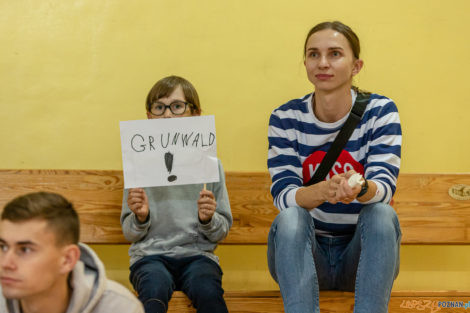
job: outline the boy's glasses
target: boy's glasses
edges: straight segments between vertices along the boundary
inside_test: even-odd
[[[160,116],[164,114],[167,108],[169,108],[171,112],[175,115],[180,115],[184,114],[186,110],[188,105],[190,105],[190,103],[178,100],[173,102],[168,105],[165,104],[157,101],[152,104],[150,112],[151,114],[156,116]]]

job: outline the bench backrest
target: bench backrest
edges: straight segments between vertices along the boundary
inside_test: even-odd
[[[73,202],[80,216],[81,224],[81,241],[88,243],[99,243],[120,244],[127,243],[122,234],[119,221],[122,199],[123,182],[122,171],[98,170],[0,170],[0,208],[16,196],[30,192],[41,191],[50,191],[60,193]],[[470,200],[464,201],[455,200],[448,195],[448,188],[455,184],[470,184],[470,174],[401,174],[399,178],[397,192],[394,198],[394,207],[398,213],[403,233],[402,244],[470,244]],[[265,244],[271,223],[278,211],[273,205],[269,190],[271,182],[268,173],[254,173],[226,172],[226,178],[234,222],[228,237],[224,240],[223,244]]]

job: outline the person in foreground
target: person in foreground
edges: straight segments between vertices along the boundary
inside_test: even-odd
[[[272,224],[268,240],[268,264],[272,276],[279,284],[286,312],[291,313],[319,312],[319,290],[355,291],[355,313],[387,312],[392,286],[399,270],[399,252],[401,233],[398,219],[394,210],[389,204],[395,191],[400,164],[401,148],[401,127],[396,105],[387,97],[362,91],[352,85],[352,78],[359,73],[364,63],[359,57],[360,49],[358,36],[347,26],[338,21],[321,23],[312,28],[306,38],[304,48],[304,62],[309,81],[314,85],[315,91],[299,99],[292,100],[274,110],[270,118],[268,134],[269,147],[268,166],[272,181],[271,190],[275,206],[281,211]],[[369,98],[363,115],[330,171],[325,180],[306,186],[347,118],[358,96]],[[365,178],[362,184],[351,187],[347,180],[357,172]]]
[[[0,226],[0,271],[1,291],[3,295],[0,300],[0,312],[5,313],[86,313],[124,312],[143,313],[143,307],[136,297],[127,289],[115,282],[106,279],[104,266],[94,252],[87,246],[79,242],[79,221],[78,216],[71,203],[60,195],[53,193],[39,192],[25,195],[14,199],[6,205],[1,215]]]
[[[200,184],[182,185],[142,188],[134,188],[124,191],[121,220],[124,235],[132,244],[129,250],[130,258],[130,280],[138,294],[147,313],[162,313],[168,311],[168,304],[174,290],[182,290],[192,302],[198,313],[223,313],[228,312],[223,296],[222,281],[222,272],[218,262],[218,257],[213,253],[219,241],[226,237],[232,224],[232,216],[225,181],[224,171],[219,159],[219,182],[207,184],[207,190]],[[176,76],[169,76],[158,81],[149,92],[146,105],[148,119],[189,117],[200,115],[201,110],[198,95],[192,84],[184,78]]]

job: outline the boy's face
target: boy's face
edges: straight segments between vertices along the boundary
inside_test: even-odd
[[[159,98],[156,104],[161,105],[170,105],[173,103],[182,103],[187,102],[182,88],[179,84],[168,97]],[[181,117],[188,117],[193,115],[191,111],[190,105],[188,104],[183,114],[173,114],[170,108],[166,108],[163,114],[158,116],[154,115],[149,112],[147,114],[148,119],[168,118]],[[154,106],[155,104],[151,105]]]
[[[56,244],[56,235],[50,228],[45,220],[37,219],[16,223],[6,220],[0,221],[0,280],[4,297],[8,298],[24,300],[45,295],[60,283],[65,281],[58,278],[67,275],[69,270],[64,267],[64,248],[60,247]]]

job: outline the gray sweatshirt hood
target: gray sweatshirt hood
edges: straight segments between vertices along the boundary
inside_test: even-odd
[[[100,299],[106,289],[106,285],[107,281],[104,266],[93,250],[84,244],[79,244],[81,255],[80,260],[76,265],[70,277],[70,284],[73,291],[67,312],[65,313],[86,313],[91,312]]]
[[[103,264],[93,250],[84,244],[80,243],[79,246],[81,254],[80,259],[75,266],[70,276],[69,283],[72,290],[72,294],[68,308],[65,313],[94,313],[121,312],[144,313],[142,305],[131,292],[121,285],[106,278],[105,269]],[[20,313],[19,301],[14,299],[4,299],[0,290],[0,313]]]

